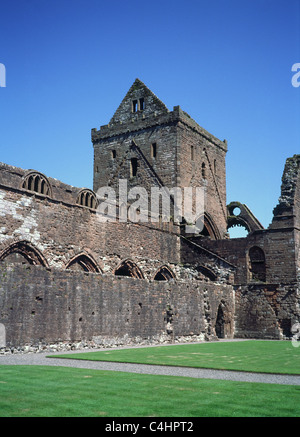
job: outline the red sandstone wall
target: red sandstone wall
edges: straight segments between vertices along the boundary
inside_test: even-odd
[[[220,301],[225,302],[227,310],[227,336],[233,335],[233,322],[234,304],[231,286],[214,284],[196,283],[177,281],[153,282],[130,278],[115,278],[98,274],[54,270],[50,271],[38,266],[22,265],[5,265],[3,262],[0,266],[1,281],[0,286],[0,322],[5,326],[7,346],[14,347],[25,345],[49,344],[59,342],[94,341],[100,345],[109,340],[121,343],[128,341],[137,342],[143,340],[172,340],[176,337],[198,336],[203,339],[216,335],[214,328]]]

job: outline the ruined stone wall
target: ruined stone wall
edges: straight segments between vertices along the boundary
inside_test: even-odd
[[[9,167],[5,166],[5,171],[0,171],[0,181],[2,189],[0,191],[0,215],[1,219],[0,230],[0,254],[8,247],[15,242],[24,240],[32,244],[42,255],[49,267],[64,269],[72,259],[78,255],[83,254],[90,256],[101,271],[113,273],[122,260],[129,258],[136,262],[146,279],[151,279],[158,268],[163,264],[170,264],[171,268],[179,263],[179,240],[176,229],[171,223],[156,225],[111,222],[105,223],[99,222],[96,210],[75,204],[73,196],[73,203],[68,202],[72,199],[62,197],[52,198],[19,188],[22,175],[18,175],[14,168],[10,168],[13,183],[9,183]],[[52,187],[55,194],[55,188],[62,194],[69,190],[69,186],[53,181]],[[6,179],[2,178],[3,173]],[[7,187],[2,183],[7,183]],[[69,195],[73,193],[65,193]]]
[[[294,323],[299,323],[299,285],[295,283],[293,284],[251,284],[235,287],[235,300],[236,308],[235,331],[235,337],[241,338],[287,339],[292,337],[291,329]]]
[[[216,241],[202,240],[202,245],[216,253],[231,263],[236,267],[235,284],[245,284],[251,281],[249,250],[254,247],[258,247],[263,250],[265,257],[265,261],[266,277],[265,282],[270,283],[286,283],[295,282],[296,278],[295,251],[295,231],[289,228],[283,229],[255,231],[244,238],[238,238]]]
[[[146,340],[151,341],[173,341],[177,338],[190,338],[207,339],[215,336],[215,327],[219,305],[223,305],[225,316],[226,337],[233,336],[234,301],[232,287],[228,285],[204,283],[193,281],[150,281],[125,277],[113,278],[109,275],[67,271],[51,270],[38,266],[0,263],[1,280],[0,285],[0,323],[5,326],[7,346],[12,347],[63,342],[90,341],[100,346],[111,342],[119,344]]]

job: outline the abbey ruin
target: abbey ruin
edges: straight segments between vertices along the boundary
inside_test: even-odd
[[[201,127],[177,105],[171,111],[137,78],[108,124],[90,132],[94,150],[93,189],[74,187],[37,172],[0,163],[0,347],[34,346],[85,341],[96,345],[184,341],[189,338],[195,341],[222,338],[290,339],[293,324],[300,322],[299,299],[300,265],[300,154],[287,159],[282,178],[281,195],[274,209],[272,223],[265,229],[245,204],[238,202],[227,203],[225,161],[228,141],[221,141]],[[120,220],[121,214],[133,205],[134,199],[116,204],[117,220],[100,221],[97,212],[101,198],[96,193],[105,185],[117,191],[119,180],[126,180],[130,190],[142,186],[149,195],[152,187],[202,187],[205,193],[205,206],[202,218],[204,225],[200,233],[188,233],[185,222],[161,215],[156,221]],[[249,234],[243,238],[229,238],[228,229],[233,226],[243,226]]]

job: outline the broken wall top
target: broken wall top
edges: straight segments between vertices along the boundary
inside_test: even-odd
[[[270,228],[279,227],[287,227],[294,226],[299,227],[300,223],[300,156],[299,154],[287,159],[286,161],[282,178],[281,193],[277,206],[273,210],[274,217]]]

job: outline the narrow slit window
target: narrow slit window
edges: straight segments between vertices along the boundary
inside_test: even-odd
[[[155,159],[157,154],[157,147],[156,143],[153,143],[151,146],[151,157]]]
[[[137,173],[137,169],[138,165],[137,158],[131,158],[130,165],[130,175],[131,177],[135,177]]]
[[[139,101],[139,109],[140,111],[144,110],[145,106],[144,98],[140,98]]]
[[[111,157],[113,160],[116,159],[116,150],[112,150],[111,153]]]
[[[191,146],[191,159],[193,162],[194,158],[194,146]]]

